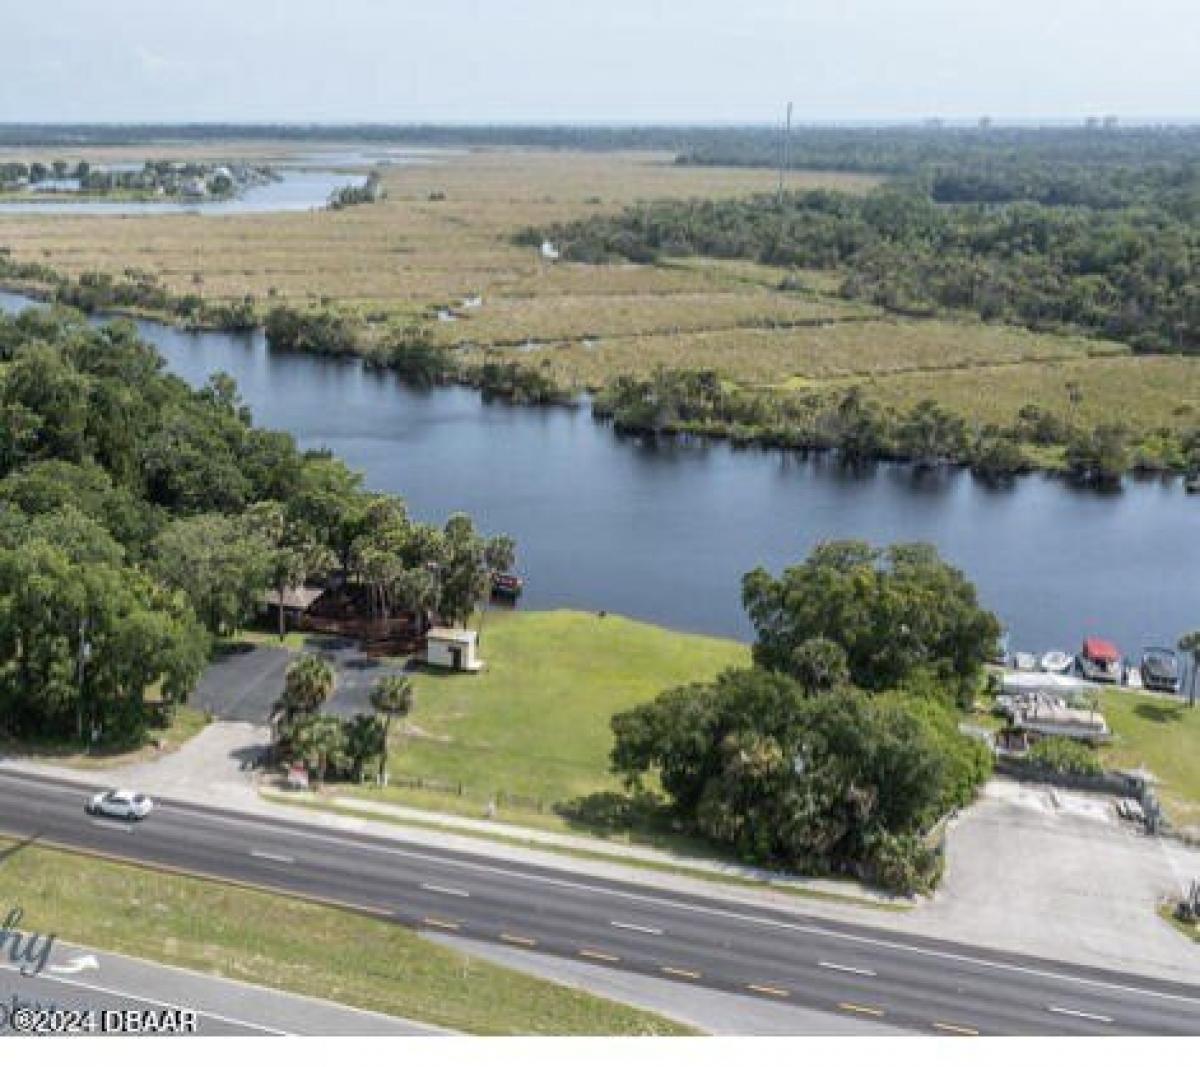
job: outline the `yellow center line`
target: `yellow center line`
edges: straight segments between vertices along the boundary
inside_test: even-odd
[[[701,976],[700,972],[682,969],[669,966],[662,966],[661,970],[665,973],[670,975],[692,979],[699,979]]]
[[[460,923],[431,917],[425,917],[422,921],[427,925],[450,930],[458,930],[460,927]]]
[[[619,962],[620,957],[596,950],[584,948],[579,950],[578,954],[588,958],[600,960],[607,962]]]
[[[839,1002],[838,1007],[843,1010],[877,1017],[882,1017],[885,1013],[883,1009],[855,1004],[848,1002]]]
[[[777,997],[787,997],[791,995],[788,991],[776,987],[753,984],[748,984],[747,988],[755,992]]]
[[[537,943],[535,939],[529,938],[507,933],[501,933],[500,939],[508,943],[517,944],[529,947],[535,946]]]
[[[970,1027],[934,1021],[932,1025],[937,1030],[949,1033],[968,1036],[979,1036],[979,1031]]]

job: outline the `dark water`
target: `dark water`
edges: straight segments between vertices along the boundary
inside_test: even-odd
[[[1151,642],[1173,643],[1181,632],[1200,626],[1200,499],[1186,496],[1178,481],[1129,483],[1121,493],[1100,496],[1045,477],[1027,477],[1004,489],[990,488],[965,472],[916,473],[908,466],[883,464],[852,474],[831,458],[814,460],[712,444],[650,446],[620,439],[586,412],[485,405],[475,392],[457,388],[418,392],[351,362],[268,354],[262,336],[195,335],[153,324],[140,324],[145,337],[160,347],[175,372],[196,385],[218,370],[234,375],[259,424],[292,431],[304,446],[325,446],[365,473],[370,487],[399,492],[422,519],[441,521],[452,510],[469,511],[488,532],[509,532],[518,539],[520,568],[529,578],[523,605],[606,609],[684,629],[742,637],[749,634],[739,602],[740,574],[761,562],[773,570],[802,558],[819,539],[857,537],[879,543],[928,539],[974,579],[984,600],[1011,628],[1015,649],[1075,648],[1085,631],[1109,636],[1129,655]]]
[[[289,169],[280,171],[281,180],[251,187],[234,199],[191,202],[163,201],[119,201],[96,199],[48,199],[44,201],[22,201],[0,202],[0,214],[114,215],[177,214],[226,215],[310,210],[324,207],[335,188],[364,181],[360,176],[326,170]]]

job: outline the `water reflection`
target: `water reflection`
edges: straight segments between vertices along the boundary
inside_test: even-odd
[[[847,465],[832,455],[801,456],[690,439],[651,442],[618,436],[587,409],[520,408],[501,403],[484,404],[472,389],[408,389],[387,372],[364,369],[358,362],[269,354],[261,336],[192,335],[147,322],[139,327],[181,377],[198,386],[217,370],[232,374],[260,424],[291,431],[305,447],[327,447],[364,473],[369,487],[404,494],[414,514],[438,522],[457,509],[475,514],[487,529],[517,536],[529,607],[568,605],[619,612],[701,632],[747,636],[739,589],[741,573],[761,563],[775,570],[801,559],[816,541],[853,536],[875,542],[930,540],[975,580],[985,601],[1005,619],[1019,648],[1073,647],[1085,632],[1103,633],[1132,654],[1148,643],[1173,644],[1180,632],[1196,627],[1200,584],[1200,502],[1160,479],[1134,479],[1111,497],[1040,474],[995,484],[954,469],[918,470],[903,464]]]

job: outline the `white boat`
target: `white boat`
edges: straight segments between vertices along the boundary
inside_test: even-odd
[[[1074,662],[1073,657],[1066,652],[1058,649],[1052,649],[1043,654],[1040,660],[1041,669],[1046,672],[1056,674],[1064,674],[1070,671]]]
[[[1012,665],[1017,671],[1024,672],[1034,671],[1037,666],[1037,661],[1035,656],[1031,653],[1017,652],[1012,658]]]

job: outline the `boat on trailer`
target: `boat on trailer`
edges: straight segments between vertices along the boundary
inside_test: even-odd
[[[1065,651],[1058,649],[1052,649],[1043,654],[1040,660],[1041,669],[1046,673],[1061,674],[1069,673],[1074,664],[1074,658]]]
[[[1110,683],[1120,683],[1122,679],[1122,663],[1119,651],[1113,643],[1105,639],[1097,637],[1088,637],[1083,640],[1079,661],[1082,674],[1087,680]]]
[[[1181,677],[1179,661],[1174,651],[1168,648],[1151,646],[1145,649],[1141,660],[1140,671],[1144,687],[1148,689],[1173,693],[1179,692]]]

